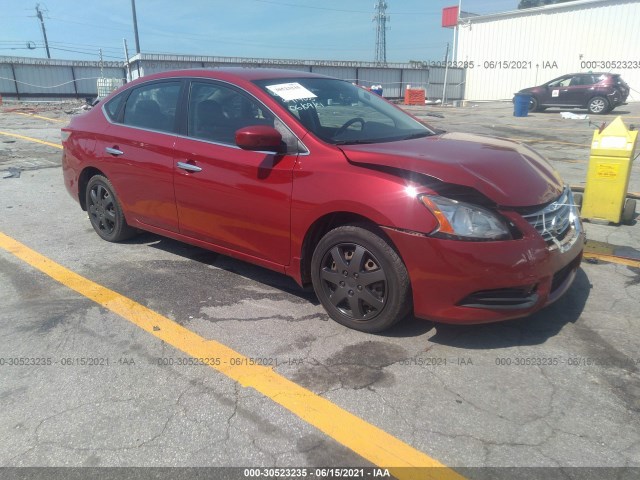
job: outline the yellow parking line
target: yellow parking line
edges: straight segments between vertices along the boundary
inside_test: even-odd
[[[589,145],[576,143],[567,142],[550,140],[539,139],[533,138],[527,138],[507,137],[503,137],[510,140],[519,141],[529,143],[546,143],[566,145],[577,146],[589,148]]]
[[[568,128],[540,127],[527,125],[525,126],[519,126],[504,124],[495,125],[495,126],[514,129],[524,132],[542,130],[550,130],[555,132],[564,131],[575,133],[588,133],[592,132],[596,129],[593,127],[591,127],[587,130],[583,131],[577,130],[578,127],[585,126],[584,124],[578,124],[573,128]],[[461,125],[478,125],[478,122],[457,122],[454,120],[451,121],[451,126],[454,127]],[[437,121],[429,121],[425,119],[426,123],[435,124]],[[484,126],[491,128],[488,124]],[[437,120],[441,122],[440,118]]]
[[[209,365],[214,369],[248,388],[253,388],[380,468],[388,468],[390,473],[400,479],[412,479],[465,480],[458,473],[393,436],[282,376],[270,368],[251,364],[247,357],[214,340],[208,340],[200,336],[158,313],[114,291],[100,285],[68,269],[10,237],[0,232],[0,247],[50,277],[194,358],[219,358],[219,365]]]
[[[56,148],[61,149],[63,148],[62,145],[49,142],[38,139],[17,134],[16,134],[5,132],[0,131],[0,135],[2,135],[16,138],[33,142],[42,144]]]
[[[640,261],[612,255],[594,253],[585,251],[583,254],[584,258],[590,258],[600,260],[605,262],[612,263],[629,266],[631,267],[640,268]]]
[[[58,123],[68,123],[68,121],[66,120],[55,119],[47,117],[29,113],[19,112],[10,112],[12,113],[25,116],[32,117]]]

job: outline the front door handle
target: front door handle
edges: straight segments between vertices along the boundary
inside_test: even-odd
[[[202,171],[202,168],[188,163],[182,162],[177,162],[177,167],[186,171],[194,172],[198,172]]]
[[[119,156],[124,154],[124,152],[116,148],[106,147],[105,149],[106,153],[107,153],[114,156]]]

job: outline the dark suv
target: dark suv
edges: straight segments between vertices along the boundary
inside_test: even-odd
[[[575,73],[561,76],[550,81],[540,86],[522,89],[519,93],[531,94],[530,111],[541,111],[549,107],[558,107],[585,108],[594,114],[605,114],[617,106],[625,103],[629,93],[629,87],[618,74],[606,73]]]

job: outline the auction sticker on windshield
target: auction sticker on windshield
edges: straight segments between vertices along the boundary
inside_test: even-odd
[[[317,96],[300,84],[293,82],[295,83],[277,84],[279,85],[265,86],[268,90],[277,95],[286,101],[292,101],[306,99],[316,98]]]

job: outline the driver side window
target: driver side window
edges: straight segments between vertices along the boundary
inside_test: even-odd
[[[235,133],[238,129],[249,126],[262,125],[274,126],[274,116],[268,109],[253,99],[229,87],[215,83],[194,81],[191,85],[189,96],[188,119],[188,137],[206,140],[224,144],[235,145]]]
[[[550,87],[568,87],[571,82],[572,77],[567,77],[569,78],[565,78],[557,80],[547,85]]]

